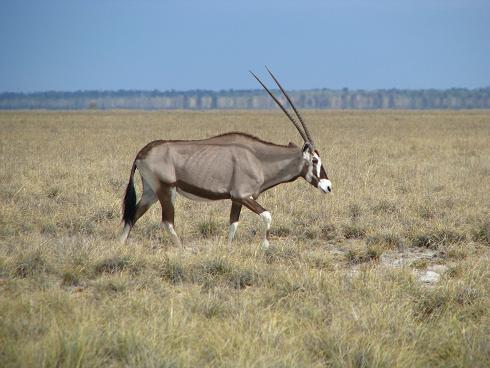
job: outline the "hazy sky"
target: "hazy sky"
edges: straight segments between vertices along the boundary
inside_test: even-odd
[[[23,91],[99,89],[237,89],[260,88],[248,72],[250,68],[265,77],[265,63],[274,71],[289,89],[322,88],[420,88],[481,87],[490,86],[490,0],[250,0],[244,1],[214,0],[0,0],[0,91]]]

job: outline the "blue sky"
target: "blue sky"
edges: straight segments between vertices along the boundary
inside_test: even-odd
[[[257,82],[247,73],[250,68],[265,77],[265,63],[278,75],[288,89],[327,88],[373,89],[382,88],[420,88],[483,87],[490,86],[490,0],[302,0],[250,0],[246,1],[210,0],[1,0],[0,5],[0,91],[22,91],[108,89],[177,89],[239,89],[258,88]]]

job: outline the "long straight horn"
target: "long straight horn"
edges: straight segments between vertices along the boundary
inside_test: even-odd
[[[281,91],[286,98],[299,120],[309,141],[313,146],[315,144],[314,143],[310,133],[302,117],[296,108],[291,99],[279,82],[266,65],[266,68],[270,75],[278,86]]]
[[[268,93],[273,99],[276,103],[286,115],[296,128],[305,142],[308,142],[309,140],[305,133],[301,128],[301,127],[283,106],[279,101],[258,77],[251,71],[250,72]]]

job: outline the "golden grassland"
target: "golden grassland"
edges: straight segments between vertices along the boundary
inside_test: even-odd
[[[138,222],[127,245],[119,245],[120,205],[134,155],[144,144],[153,139],[197,139],[237,129],[277,143],[300,142],[293,126],[278,112],[0,112],[0,367],[79,367],[114,366],[170,367],[191,366],[275,367],[463,367],[490,367],[490,179],[490,111],[367,112],[335,111],[304,113],[333,184],[334,195],[324,195],[301,179],[269,190],[258,201],[274,215],[270,249],[260,249],[261,219],[245,209],[232,251],[226,245],[230,202],[199,203],[178,197],[175,226],[186,247],[183,251],[174,247],[160,226],[160,209],[158,203]],[[438,282],[421,282],[419,276],[432,269],[440,275]]]

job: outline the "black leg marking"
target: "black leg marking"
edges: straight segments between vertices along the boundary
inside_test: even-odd
[[[242,204],[238,203],[233,201],[230,213],[230,224],[234,223],[239,221],[240,214],[242,206]]]
[[[230,213],[230,223],[228,239],[228,247],[229,245],[230,247],[235,235],[238,225],[242,204],[234,201],[232,201],[232,205]]]

